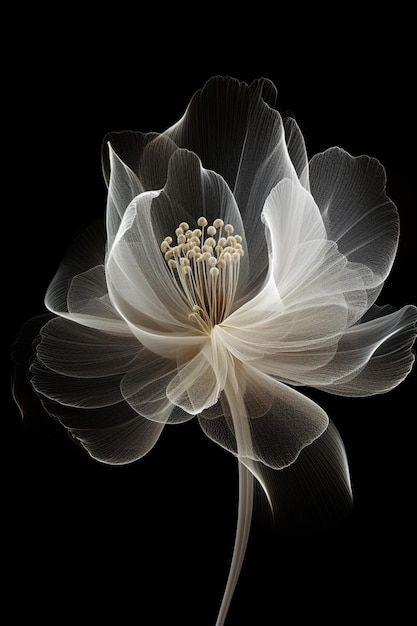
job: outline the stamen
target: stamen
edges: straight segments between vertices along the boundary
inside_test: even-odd
[[[175,231],[177,242],[172,246],[173,238],[168,236],[161,243],[160,247],[175,285],[181,297],[190,308],[189,319],[205,334],[210,334],[214,326],[221,323],[231,312],[238,284],[240,260],[244,253],[241,236],[233,235],[234,227],[230,224],[224,225],[224,221],[219,218],[209,225],[207,219],[202,216],[197,221],[198,228],[192,230],[187,222],[182,222]],[[227,237],[222,236],[223,229]]]

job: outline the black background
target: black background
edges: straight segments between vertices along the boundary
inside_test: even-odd
[[[399,207],[402,231],[398,256],[379,302],[400,306],[414,300],[415,224],[415,164],[412,159],[412,113],[408,51],[378,42],[366,48],[337,38],[318,47],[312,42],[298,59],[291,46],[270,49],[258,58],[242,46],[249,41],[244,37],[227,53],[220,53],[214,42],[224,34],[214,32],[209,45],[194,43],[180,51],[173,36],[164,47],[160,36],[142,38],[145,28],[129,30],[129,19],[126,15],[127,38],[114,40],[114,30],[94,32],[78,23],[69,34],[46,28],[34,31],[14,78],[17,119],[12,146],[12,229],[12,259],[6,271],[10,281],[8,300],[12,305],[9,344],[25,319],[43,312],[43,294],[73,234],[105,210],[105,187],[101,176],[100,147],[103,136],[112,129],[163,130],[179,118],[194,91],[213,74],[229,74],[247,81],[264,75],[278,84],[280,112],[292,112],[302,129],[310,155],[335,144],[356,155],[363,153],[378,157],[387,169],[389,194]],[[63,617],[88,618],[95,623],[110,617],[113,623],[213,625],[226,578],[233,544],[237,501],[237,471],[235,459],[207,439],[195,421],[166,429],[157,445],[145,459],[126,467],[109,467],[93,461],[68,438],[64,430],[34,407],[22,423],[6,389],[7,423],[13,433],[5,442],[5,454],[10,453],[6,477],[7,521],[11,524],[5,547],[13,547],[9,579],[19,595],[13,610],[29,608],[32,618],[59,624]],[[412,376],[389,395],[364,399],[345,399],[312,392],[308,394],[321,403],[341,431],[350,463],[355,505],[352,516],[331,531],[307,537],[276,537],[255,520],[246,559],[227,625],[280,624],[284,618],[339,622],[341,618],[376,620],[394,610],[398,624],[408,601],[406,566],[410,549],[413,496],[413,446]]]

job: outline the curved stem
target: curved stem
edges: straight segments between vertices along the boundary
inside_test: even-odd
[[[216,623],[216,626],[224,626],[230,605],[237,583],[242,566],[248,541],[251,523],[253,507],[253,475],[242,462],[238,459],[239,475],[239,500],[237,524],[233,554],[227,582]],[[245,456],[251,441],[249,425],[244,402],[233,384],[227,384],[224,391],[229,405],[236,438],[238,456]]]

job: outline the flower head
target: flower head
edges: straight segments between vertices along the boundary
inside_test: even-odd
[[[165,424],[185,421],[196,415],[206,435],[238,456],[241,475],[241,504],[234,561],[218,623],[223,624],[247,540],[253,475],[262,483],[260,464],[277,469],[290,465],[305,447],[322,435],[328,425],[327,414],[295,388],[306,384],[338,395],[359,396],[385,392],[399,384],[411,370],[416,311],[411,305],[398,310],[374,304],[393,263],[398,239],[398,213],[385,192],[385,172],[377,160],[366,156],[354,157],[334,147],[308,160],[301,132],[293,119],[282,119],[274,108],[275,88],[267,79],[248,84],[216,76],[194,95],[182,119],[161,134],[114,133],[104,143],[103,168],[108,187],[105,242],[89,233],[73,247],[48,289],[45,305],[58,316],[43,327],[31,381],[48,406],[94,458],[116,464],[132,462],[145,454],[156,442]]]

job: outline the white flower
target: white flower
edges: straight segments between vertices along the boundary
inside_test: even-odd
[[[114,133],[105,142],[104,169],[108,184],[107,245],[97,252],[88,235],[77,243],[53,280],[46,297],[46,306],[59,316],[44,326],[31,379],[36,390],[55,404],[48,406],[95,459],[110,463],[128,463],[141,457],[155,444],[165,424],[186,421],[196,414],[206,435],[240,457],[241,505],[237,544],[227,590],[217,624],[223,623],[243,555],[237,550],[248,540],[253,474],[262,481],[256,461],[277,469],[292,463],[303,448],[321,435],[329,424],[325,411],[293,387],[306,384],[338,395],[359,396],[386,392],[402,382],[413,363],[411,348],[415,335],[416,309],[410,305],[398,310],[374,304],[393,263],[398,239],[398,214],[385,192],[385,172],[378,161],[367,156],[353,157],[336,147],[319,154],[308,162],[301,132],[293,119],[283,120],[274,108],[275,87],[266,79],[247,84],[216,77],[195,94],[181,120],[162,134]]]

